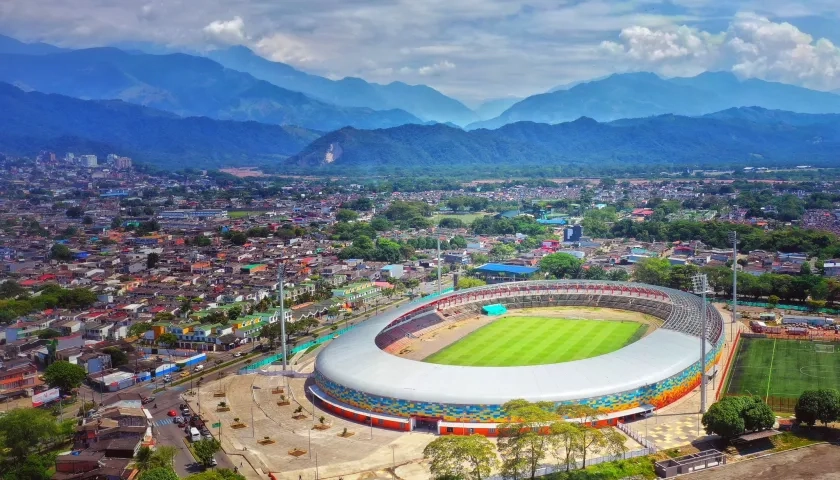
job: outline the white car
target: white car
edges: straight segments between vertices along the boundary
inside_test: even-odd
[[[233,356],[237,358],[242,356],[242,353],[240,352],[236,352]]]

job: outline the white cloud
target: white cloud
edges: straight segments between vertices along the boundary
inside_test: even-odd
[[[765,17],[750,13],[737,14],[726,31],[715,34],[684,26],[652,30],[645,27],[636,26],[623,29],[618,42],[606,41],[601,43],[600,52],[621,62],[626,68],[636,70],[653,70],[667,74],[677,74],[707,70],[727,69],[745,78],[758,78],[802,85],[819,89],[834,89],[840,87],[840,49],[826,38],[816,39],[787,22],[774,22]]]
[[[208,36],[210,40],[224,44],[236,45],[244,43],[247,38],[245,32],[245,25],[243,20],[240,16],[236,16],[231,20],[224,21],[220,20],[216,20],[207,25],[203,28],[203,32]]]
[[[417,69],[417,73],[422,76],[428,76],[439,75],[445,72],[453,70],[457,67],[455,64],[447,60],[445,60],[429,65],[423,66]]]
[[[282,33],[274,33],[258,40],[253,46],[255,50],[262,56],[272,61],[295,64],[303,64],[312,62],[318,60],[317,56],[313,55],[304,42],[293,36]]]

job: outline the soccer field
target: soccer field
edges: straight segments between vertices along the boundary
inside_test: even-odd
[[[726,390],[727,394],[753,394],[766,399],[773,404],[772,399],[795,399],[805,390],[819,388],[840,388],[840,345],[836,344],[810,342],[806,340],[786,340],[751,338],[743,338],[736,353]]]
[[[466,366],[517,366],[550,364],[583,359],[601,355],[617,350],[640,337],[644,330],[642,324],[630,321],[625,322],[589,320],[574,320],[555,318],[510,316],[498,320],[475,331],[455,343],[428,357],[423,361],[439,364]]]

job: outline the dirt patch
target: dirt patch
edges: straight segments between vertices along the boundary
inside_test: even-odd
[[[761,479],[810,480],[836,479],[840,477],[840,447],[828,443],[781,453],[751,460],[734,463],[708,471],[696,473],[690,476],[690,480],[742,480],[746,478]]]

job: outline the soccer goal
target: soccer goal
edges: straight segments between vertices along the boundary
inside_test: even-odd
[[[815,353],[833,353],[835,352],[834,348],[835,346],[831,344],[815,344],[814,347]]]

